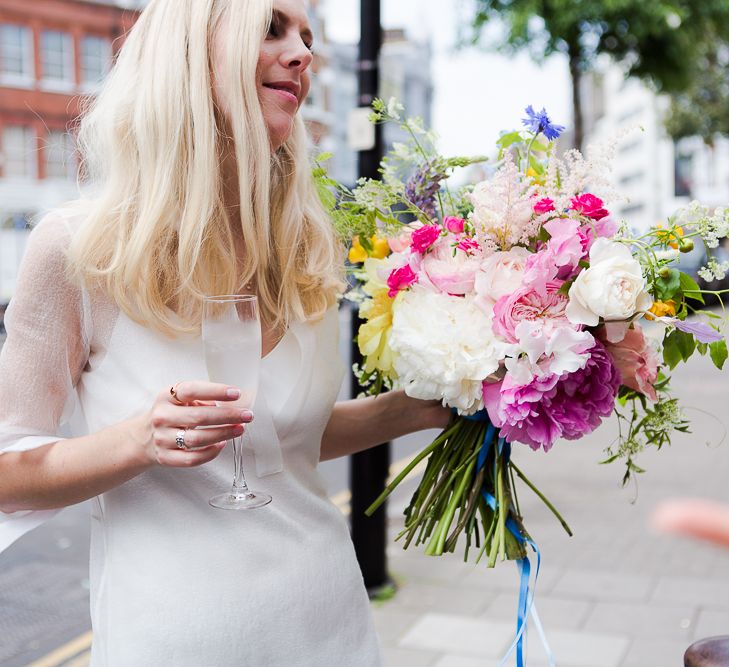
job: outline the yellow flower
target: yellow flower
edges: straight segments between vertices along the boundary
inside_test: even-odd
[[[387,239],[374,235],[371,239],[373,249],[370,256],[377,259],[382,259],[390,254],[390,249],[388,244]]]
[[[349,251],[348,259],[352,263],[362,263],[369,257],[373,257],[379,259],[383,258],[390,254],[390,251],[387,239],[373,235],[370,240],[372,251],[368,254],[367,250],[361,244],[359,240],[359,236],[355,236],[352,241],[352,245]]]
[[[655,301],[649,311],[651,313],[658,317],[662,317],[667,316],[672,317],[676,315],[676,304],[672,299],[667,301]],[[647,315],[645,316],[649,319],[654,319]]]
[[[392,353],[389,346],[389,338],[392,325],[392,307],[393,299],[389,297],[387,288],[377,290],[371,300],[364,304],[360,312],[368,320],[360,327],[357,341],[361,354],[366,357],[364,369],[367,373],[377,369],[385,373],[390,373],[393,368],[393,362]]]
[[[672,249],[678,249],[680,243],[676,239],[676,235],[683,238],[684,232],[681,227],[676,227],[671,230],[664,230],[662,224],[657,225],[658,230],[656,236],[658,240],[669,245]]]
[[[367,259],[368,255],[364,247],[360,244],[358,236],[355,236],[352,241],[352,245],[349,251],[348,258],[351,263],[362,263]]]

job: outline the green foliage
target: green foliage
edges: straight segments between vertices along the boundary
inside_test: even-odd
[[[654,283],[655,287],[655,295],[658,300],[663,301],[667,301],[673,299],[677,294],[681,288],[681,273],[675,269],[668,269],[666,277],[657,276]]]
[[[722,340],[711,343],[709,346],[710,356],[715,366],[720,370],[722,369],[724,364],[727,359],[728,353],[726,340]]]
[[[729,69],[728,44],[717,40],[706,40],[702,47],[696,73],[687,88],[671,95],[671,105],[665,124],[669,135],[675,140],[693,136],[700,136],[706,144],[712,145],[718,135],[729,136]]]

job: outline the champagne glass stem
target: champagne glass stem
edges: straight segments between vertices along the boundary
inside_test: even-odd
[[[239,497],[243,497],[248,498],[252,496],[246,481],[243,469],[243,456],[242,435],[232,439],[234,455],[234,478],[232,491],[232,495]]]

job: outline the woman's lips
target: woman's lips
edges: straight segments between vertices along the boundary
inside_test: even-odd
[[[295,93],[288,89],[287,88],[279,87],[274,84],[263,84],[265,88],[269,89],[276,94],[282,99],[292,103],[298,106],[298,98]]]

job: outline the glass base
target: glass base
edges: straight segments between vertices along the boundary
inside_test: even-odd
[[[236,494],[229,492],[212,497],[208,502],[212,507],[229,510],[238,510],[253,509],[265,506],[271,502],[272,498],[270,495],[258,492],[251,491],[247,493]]]

